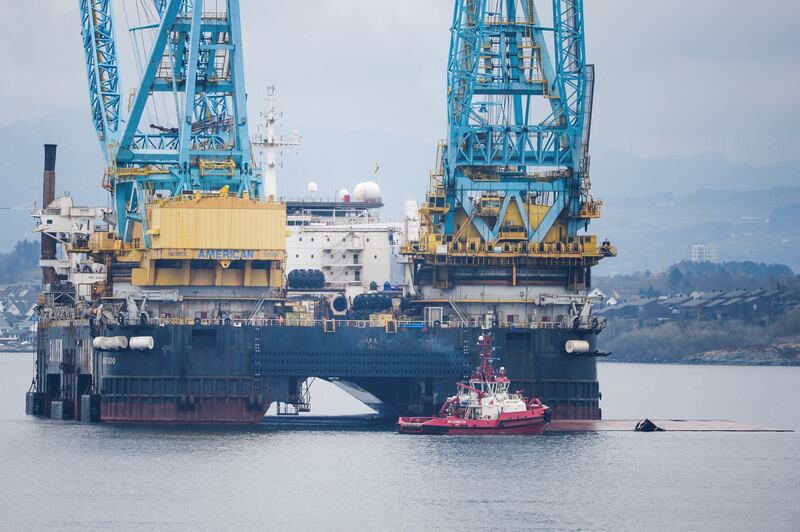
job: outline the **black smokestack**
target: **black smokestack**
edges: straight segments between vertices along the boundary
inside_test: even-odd
[[[45,160],[44,165],[44,172],[55,172],[55,165],[56,159],[57,145],[53,144],[45,144],[44,147]]]
[[[55,169],[57,145],[53,144],[44,144],[44,151],[43,191],[42,196],[43,208],[47,208],[51,202],[55,199],[55,180],[56,178]],[[56,257],[56,240],[50,236],[42,233],[41,238],[41,259],[46,260],[54,260]],[[51,267],[42,267],[43,279],[43,283],[47,284],[54,283],[57,279],[55,269]]]

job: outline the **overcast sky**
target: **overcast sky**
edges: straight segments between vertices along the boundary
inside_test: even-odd
[[[586,0],[587,56],[598,67],[593,141],[645,157],[710,151],[722,153],[734,160],[761,163],[800,158],[798,129],[800,66],[800,0],[731,0]],[[445,134],[445,69],[452,11],[451,0],[242,0],[247,84],[254,112],[264,87],[275,82],[289,127],[327,127],[347,131],[372,130],[412,136],[432,145]],[[85,109],[89,120],[77,0],[34,0],[4,3],[0,26],[0,67],[4,80],[0,87],[0,126],[23,120],[36,121],[58,110]],[[121,0],[116,1],[119,32],[122,46],[128,44]],[[126,92],[137,80],[133,65],[127,63],[122,74]],[[130,12],[138,0],[126,0]]]

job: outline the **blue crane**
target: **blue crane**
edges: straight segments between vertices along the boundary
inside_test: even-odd
[[[588,225],[588,217],[582,215],[581,207],[588,200],[588,148],[594,67],[585,63],[583,0],[552,0],[553,25],[544,26],[532,0],[456,0],[452,26],[448,70],[448,137],[443,158],[444,175],[442,187],[450,210],[439,219],[445,236],[456,234],[456,211],[461,208],[485,242],[494,241],[500,233],[507,209],[515,201],[521,213],[532,194],[550,198],[547,214],[537,225],[523,217],[528,242],[541,242],[559,218],[566,219],[567,238]],[[474,197],[489,191],[502,197],[499,216],[488,219],[476,215]],[[551,60],[548,42],[553,42],[554,55]]]
[[[83,45],[86,59],[92,119],[107,161],[107,145],[116,142],[120,119],[120,105],[121,99],[113,14],[111,0],[92,1],[88,0],[81,0],[80,4]]]
[[[111,192],[116,215],[116,231],[125,243],[131,242],[134,222],[141,223],[145,249],[150,246],[144,205],[158,194],[174,197],[188,192],[212,192],[226,188],[233,194],[256,198],[262,197],[262,181],[260,170],[252,159],[248,129],[239,0],[225,0],[223,12],[203,12],[204,0],[152,0],[158,22],[131,30],[153,29],[155,36],[141,78],[131,100],[127,117],[121,117],[120,81],[112,0],[79,0],[92,118],[107,166],[104,184]],[[171,94],[177,125],[145,124],[143,119],[148,101],[159,94]]]

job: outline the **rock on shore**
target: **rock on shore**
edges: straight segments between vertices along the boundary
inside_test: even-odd
[[[778,338],[767,344],[750,347],[723,349],[714,350],[692,355],[687,355],[679,358],[675,362],[699,364],[729,364],[752,365],[774,365],[787,366],[800,365],[800,335]]]

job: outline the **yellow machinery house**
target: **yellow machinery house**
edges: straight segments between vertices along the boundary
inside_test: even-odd
[[[197,195],[153,202],[147,205],[147,234],[150,240],[150,247],[143,251],[139,267],[133,269],[131,280],[135,286],[235,286],[280,288],[283,283],[283,266],[285,258],[286,214],[284,204],[224,195]]]

